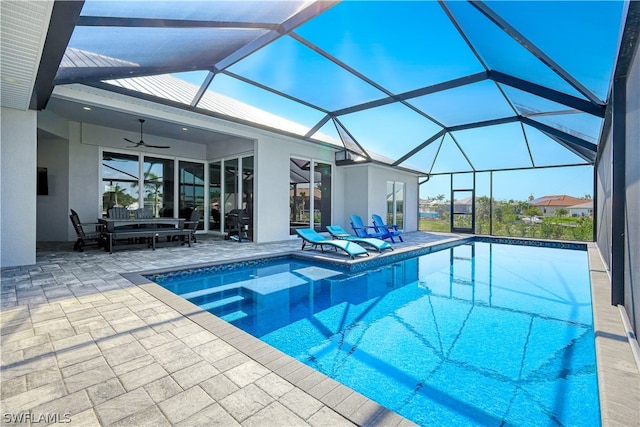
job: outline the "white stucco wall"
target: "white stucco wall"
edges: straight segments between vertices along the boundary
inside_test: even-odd
[[[345,207],[345,224],[341,224],[350,231],[349,215],[354,214],[359,215],[365,224],[372,225],[371,214],[378,214],[385,220],[387,209],[387,181],[403,182],[405,186],[404,197],[404,231],[417,231],[418,193],[418,183],[416,175],[384,166],[373,164],[362,164],[364,165],[349,166],[345,167],[345,179],[344,184],[346,196]]]
[[[4,267],[35,264],[36,230],[36,200],[37,116],[35,111],[22,111],[6,108],[1,108],[0,113],[1,119],[0,150],[0,266]]]
[[[41,135],[45,132],[39,132],[38,141],[38,167],[47,168],[48,180],[48,195],[37,195],[37,210],[36,241],[68,241],[69,209],[69,145],[68,140],[46,135]]]
[[[289,188],[290,178],[290,158],[313,159],[333,164],[334,156],[333,152],[323,147],[284,137],[259,136],[256,144],[255,181],[255,204],[256,208],[254,241],[261,242],[285,240],[289,238],[290,192]],[[331,221],[336,221],[336,213],[335,201],[344,194],[340,188],[342,181],[342,173],[333,166],[332,185],[332,196],[334,216]]]

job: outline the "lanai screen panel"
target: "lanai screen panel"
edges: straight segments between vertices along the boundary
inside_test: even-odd
[[[55,79],[54,84],[81,83],[114,90],[206,114],[225,117],[362,153],[378,162],[414,168],[424,172],[448,172],[481,170],[489,165],[476,158],[476,152],[493,152],[516,138],[503,136],[502,125],[519,131],[517,155],[493,153],[501,157],[498,168],[511,168],[592,162],[603,120],[624,7],[621,1],[550,2],[546,1],[447,2],[303,1],[86,1]]]

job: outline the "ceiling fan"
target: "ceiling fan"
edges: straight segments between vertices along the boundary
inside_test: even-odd
[[[170,146],[161,146],[148,144],[143,141],[143,123],[146,121],[143,119],[138,119],[140,123],[140,131],[141,137],[139,142],[134,142],[127,138],[124,138],[124,140],[133,144],[136,144],[132,147],[128,147],[131,148],[145,147],[152,148],[156,148],[163,149],[170,148]]]

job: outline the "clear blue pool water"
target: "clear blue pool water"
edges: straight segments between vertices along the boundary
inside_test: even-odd
[[[161,285],[234,324],[253,335],[413,421],[423,426],[481,425],[560,426],[599,426],[600,418],[587,252],[581,251],[475,242],[383,266],[366,272],[349,273],[338,268],[294,259],[281,259],[239,269],[229,268],[207,275],[197,272],[153,278]]]

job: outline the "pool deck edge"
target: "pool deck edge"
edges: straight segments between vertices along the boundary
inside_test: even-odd
[[[595,243],[590,243],[587,249],[588,253],[591,284],[598,377],[601,411],[601,421],[603,426],[631,426],[640,424],[640,374],[617,306],[611,305],[611,280]]]

